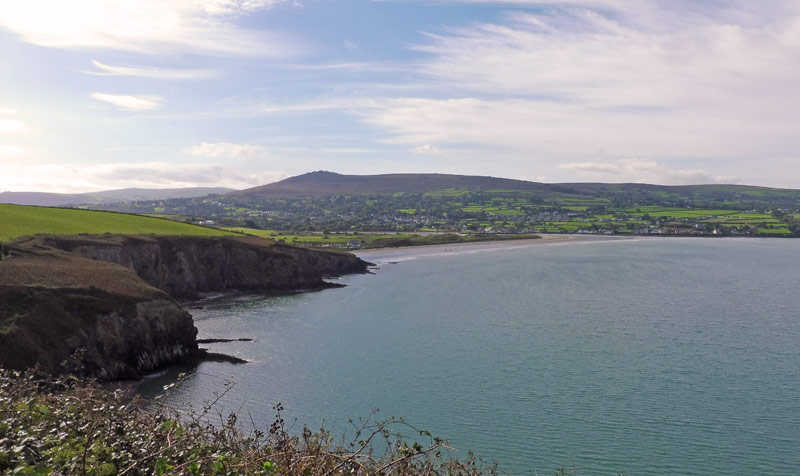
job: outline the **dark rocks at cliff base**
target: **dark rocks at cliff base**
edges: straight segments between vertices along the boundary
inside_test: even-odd
[[[242,342],[251,342],[255,340],[252,338],[247,338],[225,339],[209,338],[207,339],[198,339],[195,341],[199,344],[219,343]]]
[[[197,353],[193,355],[192,360],[198,363],[203,362],[218,362],[234,364],[236,365],[248,363],[248,361],[231,355],[209,351],[201,348]]]

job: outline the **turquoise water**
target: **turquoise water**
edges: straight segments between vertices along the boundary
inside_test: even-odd
[[[514,474],[551,474],[558,466],[576,467],[581,475],[800,475],[800,240],[720,239],[643,239],[516,245],[396,250],[364,257],[380,266],[373,275],[349,276],[339,280],[348,287],[299,295],[228,302],[193,311],[201,337],[253,337],[257,341],[212,345],[212,349],[252,360],[244,366],[204,363],[169,398],[174,405],[197,407],[223,389],[226,378],[236,382],[217,410],[246,412],[264,429],[271,422],[272,406],[280,401],[299,432],[303,424],[346,431],[348,418],[365,417],[376,407],[384,417],[395,415],[448,440],[465,456],[468,449]],[[148,382],[144,392],[163,384],[168,375]]]

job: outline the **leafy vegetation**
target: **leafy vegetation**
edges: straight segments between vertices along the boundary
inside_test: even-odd
[[[291,434],[282,417],[280,404],[275,407],[276,417],[266,432],[253,427],[249,435],[244,432],[236,414],[214,415],[213,402],[197,413],[180,413],[158,403],[148,405],[141,400],[129,398],[121,392],[110,392],[91,382],[84,382],[70,377],[53,380],[31,372],[24,374],[0,370],[0,473],[15,475],[39,475],[60,474],[101,476],[124,475],[298,475],[318,476],[353,475],[464,475],[497,474],[496,468],[478,463],[472,456],[461,462],[451,458],[446,442],[395,418],[380,422],[374,421],[374,415],[354,425],[354,439],[349,442],[335,437],[324,429],[314,432],[305,427],[299,435]],[[216,416],[220,420],[215,426],[209,422]]]
[[[0,240],[7,240],[22,236],[38,234],[55,234],[62,235],[86,233],[95,234],[109,233],[212,236],[219,236],[232,234],[221,230],[158,218],[119,213],[97,211],[0,204]]]

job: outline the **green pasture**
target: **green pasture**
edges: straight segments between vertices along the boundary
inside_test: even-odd
[[[609,199],[599,198],[594,198],[590,197],[584,198],[561,197],[556,200],[560,203],[562,203],[566,206],[602,206],[607,205],[611,202]]]
[[[457,197],[465,195],[471,192],[467,190],[461,189],[442,189],[424,193],[424,196],[429,197],[443,198],[444,197]]]
[[[742,215],[742,212],[735,210],[711,209],[696,209],[674,208],[669,208],[654,206],[645,206],[640,207],[624,209],[623,212],[631,216],[642,216],[646,213],[655,218],[665,216],[675,218],[690,218],[713,217],[725,216]]]
[[[783,227],[778,227],[774,228],[758,228],[758,235],[790,235],[791,231],[787,228]]]
[[[239,227],[230,227],[223,229],[230,232],[246,234],[271,239],[277,241],[282,240],[286,242],[314,244],[335,243],[342,244],[357,238],[341,234],[330,234],[326,235],[319,233],[297,234],[283,231],[254,229]]]
[[[505,235],[481,234],[473,234],[461,235],[450,233],[439,233],[427,235],[423,235],[412,233],[382,233],[378,234],[368,233],[331,233],[327,235],[315,233],[301,234],[287,234],[283,232],[272,230],[261,230],[236,227],[225,229],[231,232],[248,234],[278,241],[282,240],[288,243],[311,246],[337,245],[343,247],[351,241],[359,241],[362,248],[375,248],[399,246],[407,246],[441,244],[467,242],[524,239],[538,238],[530,234]]]
[[[712,218],[699,221],[702,223],[717,223],[733,225],[750,225],[763,223],[768,224],[783,224],[778,220],[772,217],[764,218],[759,217],[751,218],[738,218],[721,217],[717,218]]]
[[[515,209],[501,209],[493,212],[494,214],[502,216],[518,216],[525,215],[525,212]]]
[[[44,234],[65,235],[86,233],[91,234],[113,233],[118,234],[148,234],[171,235],[216,236],[230,235],[231,233],[216,229],[147,216],[108,212],[73,209],[0,204],[0,240],[7,240],[27,235]]]
[[[411,235],[397,234],[386,234],[332,233],[328,234],[318,233],[288,233],[284,231],[255,229],[238,227],[231,227],[224,230],[236,233],[241,233],[289,243],[310,245],[313,246],[321,246],[327,244],[345,245],[351,241],[357,241],[366,243],[370,243],[378,238],[402,237],[406,237]]]

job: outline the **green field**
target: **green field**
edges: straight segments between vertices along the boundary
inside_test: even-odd
[[[283,242],[314,246],[323,246],[325,245],[343,247],[352,241],[356,241],[360,243],[359,247],[369,248],[375,240],[393,238],[409,238],[416,235],[410,234],[402,234],[388,233],[384,234],[334,233],[327,234],[319,233],[290,233],[283,231],[254,229],[239,227],[232,227],[224,229],[234,233],[240,233],[252,235]]]
[[[642,216],[648,214],[654,217],[659,217],[664,216],[678,218],[698,218],[708,216],[726,216],[740,214],[735,210],[694,209],[676,208],[670,208],[655,206],[643,206],[641,207],[625,209],[624,212],[631,216]]]
[[[439,233],[422,235],[413,233],[332,233],[328,234],[312,233],[289,234],[289,233],[271,230],[263,230],[237,227],[224,229],[232,232],[247,234],[298,245],[349,248],[350,242],[357,242],[357,246],[351,247],[364,249],[390,247],[428,245],[478,242],[483,241],[517,240],[522,239],[534,239],[539,237],[532,234],[467,234]]]
[[[0,204],[0,240],[7,240],[27,235],[44,234],[64,235],[85,233],[92,234],[114,233],[123,234],[149,234],[172,235],[215,236],[231,235],[230,232],[174,221],[144,216],[109,212],[56,208]]]

